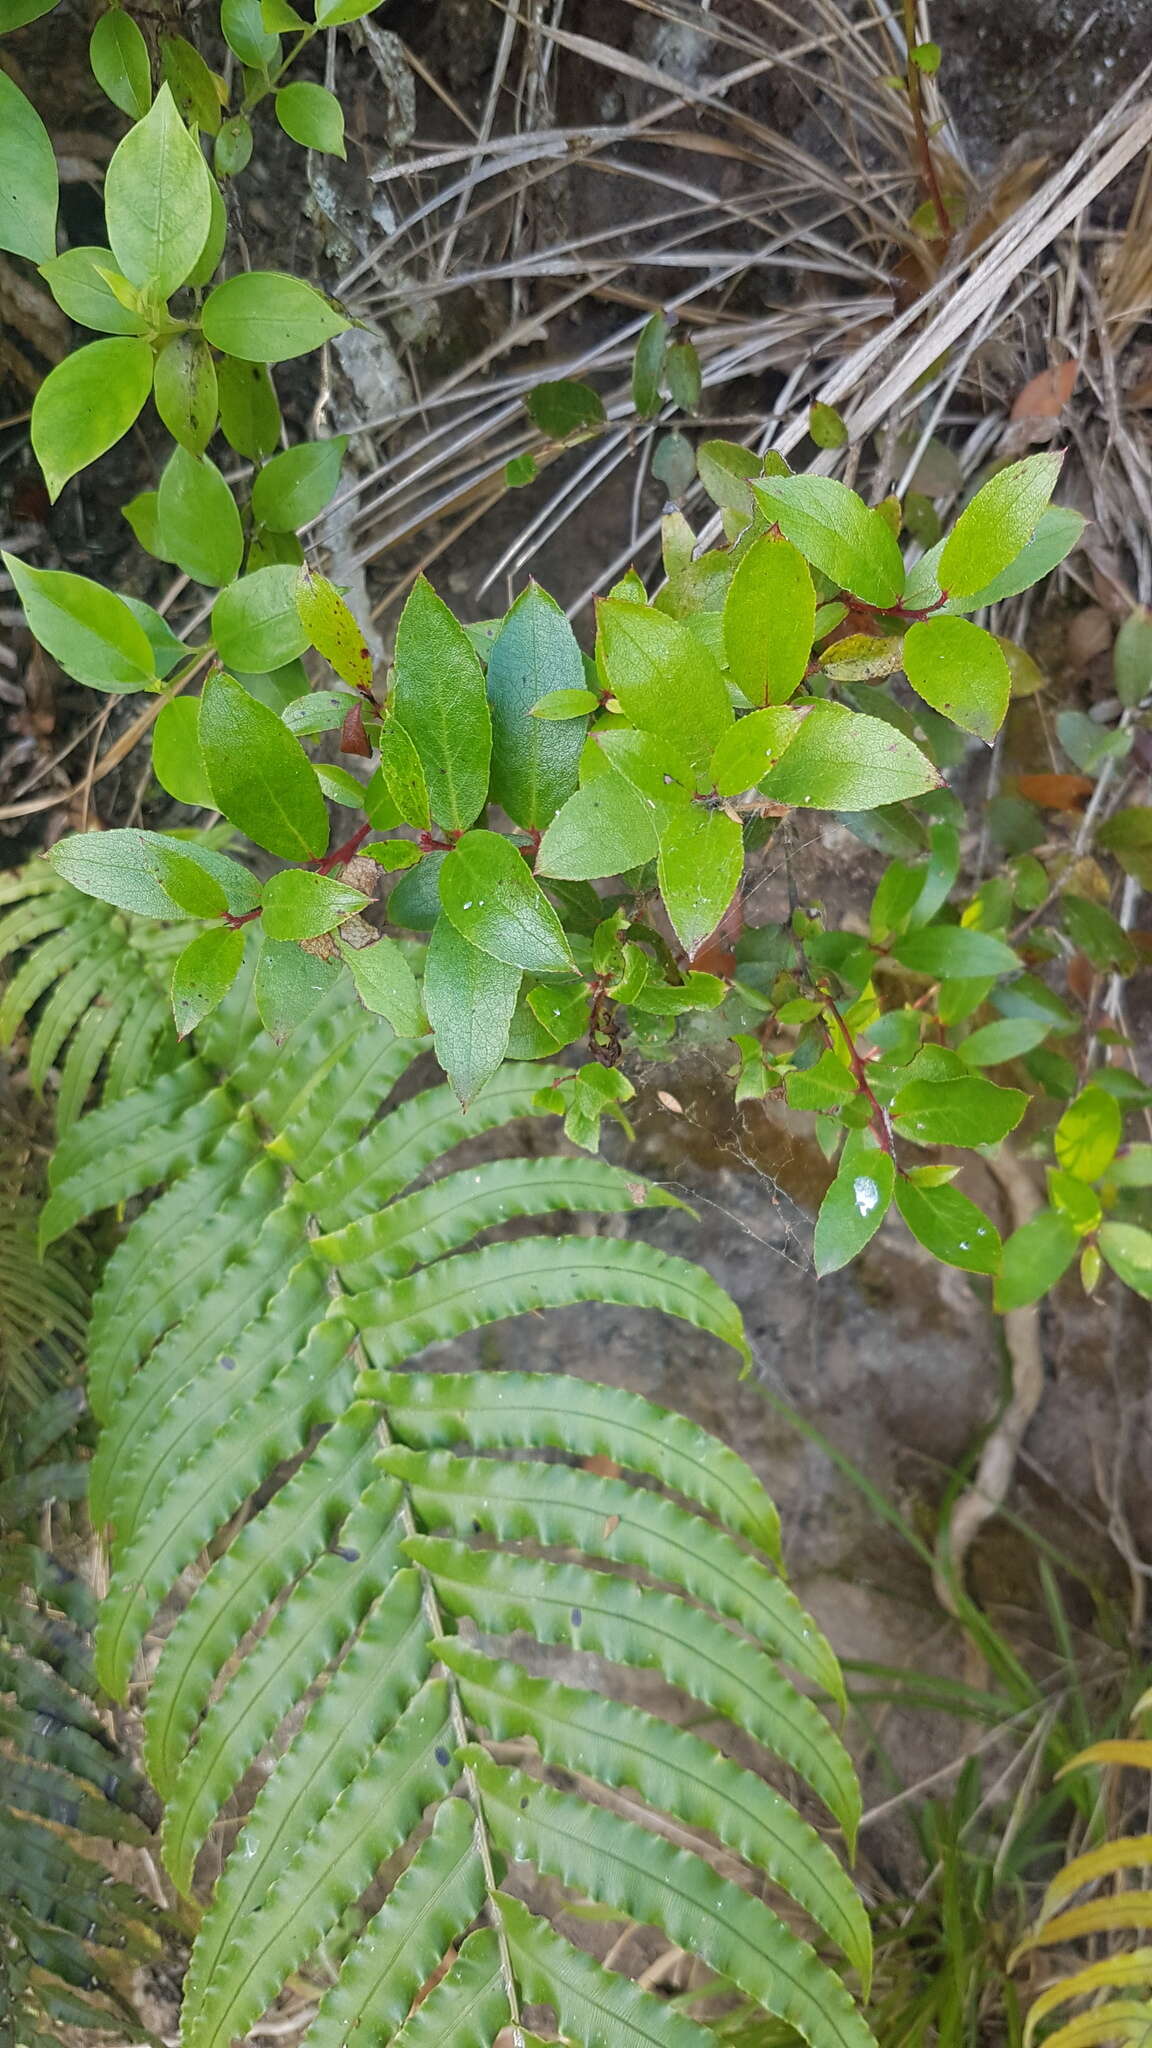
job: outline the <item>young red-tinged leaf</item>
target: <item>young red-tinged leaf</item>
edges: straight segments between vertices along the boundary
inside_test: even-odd
[[[673,928],[690,960],[723,917],[739,885],[743,867],[743,844],[740,824],[720,810],[709,810],[694,804],[683,807],[666,826],[660,837],[658,873],[661,896]]]
[[[1033,537],[1059,476],[1063,458],[1061,452],[1045,451],[1008,466],[992,477],[965,508],[941,551],[936,573],[940,588],[954,599],[981,592],[1014,562]]]
[[[407,600],[397,628],[392,698],[396,719],[413,741],[426,777],[432,818],[442,826],[459,831],[468,827],[483,809],[488,793],[492,730],[483,669],[467,634],[425,578],[420,577]]]
[[[974,1077],[936,1081],[914,1078],[896,1094],[891,1113],[900,1135],[920,1144],[971,1147],[997,1144],[1020,1122],[1029,1100],[1022,1090],[1000,1087],[984,1078]]]
[[[58,173],[52,144],[40,116],[6,72],[0,71],[0,248],[44,264],[55,258]]]
[[[157,507],[160,535],[166,556],[196,581],[220,588],[232,583],[239,572],[243,555],[244,537],[238,507],[221,473],[207,457],[198,459],[181,446],[176,446],[160,478]]]
[[[522,977],[520,969],[500,961],[469,943],[446,915],[441,915],[434,926],[425,964],[423,997],[434,1034],[436,1057],[465,1109],[499,1068],[504,1057]]]
[[[645,605],[610,598],[598,606],[600,657],[607,683],[634,727],[654,735],[686,759],[706,784],[708,761],[721,736],[734,720],[720,665],[684,625]]]
[[[831,477],[807,476],[774,477],[754,486],[755,495],[764,512],[809,561],[837,585],[882,610],[898,606],[904,586],[904,567],[899,547],[887,521],[846,486]]]
[[[968,1271],[991,1275],[999,1269],[1001,1246],[999,1234],[989,1219],[961,1191],[949,1185],[925,1187],[900,1176],[895,1185],[897,1207],[913,1236],[940,1261]]]
[[[896,941],[891,950],[894,959],[909,970],[938,978],[975,978],[1012,973],[1019,970],[1022,963],[1014,951],[995,935],[960,926],[934,925],[910,933]]]
[[[198,729],[199,701],[182,696],[174,699],[162,708],[153,729],[152,744],[153,772],[162,789],[182,803],[199,807],[212,808],[213,800],[200,750]]]
[[[323,854],[328,844],[328,818],[321,787],[313,767],[277,715],[248,694],[233,678],[218,670],[207,678],[201,700],[199,736],[205,768],[217,807],[227,819],[265,849],[287,860],[305,861]]]
[[[762,780],[761,793],[770,800],[795,806],[848,811],[867,810],[901,801],[940,786],[942,778],[924,754],[890,724],[825,701],[813,705],[780,763]]]
[[[976,1029],[957,1045],[956,1050],[967,1066],[978,1068],[1002,1064],[1020,1057],[1035,1049],[1049,1035],[1051,1025],[1040,1019],[1020,1017],[998,1019]]]
[[[94,688],[117,693],[157,687],[154,653],[142,625],[121,598],[88,579],[66,572],[35,569],[7,553],[0,553],[24,610],[31,633],[69,676]]]
[[[32,408],[31,439],[53,503],[69,479],[105,453],[128,432],[146,402],[152,383],[152,351],[145,339],[118,337],[92,342],[64,357],[41,383]]]
[[[335,95],[320,84],[299,80],[281,88],[275,93],[274,102],[277,121],[286,134],[303,147],[334,155],[342,159],[346,157],[343,108]]]
[[[1029,1306],[1056,1284],[1076,1256],[1080,1242],[1078,1233],[1068,1217],[1054,1210],[1044,1209],[1005,1241],[995,1289],[995,1308],[1002,1313]]]
[[[837,1176],[824,1198],[818,1214],[813,1243],[813,1256],[817,1275],[821,1277],[842,1268],[862,1251],[879,1227],[891,1203],[895,1181],[895,1168],[891,1156],[877,1147],[861,1142],[863,1134],[852,1134],[846,1144]]]
[[[581,686],[573,688],[560,688],[547,691],[530,707],[529,715],[545,722],[564,721],[579,718],[596,709],[600,701],[597,695],[585,687]]]
[[[204,336],[215,347],[246,362],[279,363],[307,353],[348,328],[353,323],[328,300],[302,280],[278,272],[241,272],[214,288],[204,306],[202,320]]]
[[[764,536],[754,542],[736,566],[724,605],[723,622],[724,644],[731,678],[753,704],[783,704],[804,679],[812,649],[816,604],[815,591],[806,560],[788,540]]]
[[[296,587],[296,602],[300,620],[310,642],[342,679],[353,687],[370,688],[372,679],[372,657],[355,616],[334,584],[305,564],[299,571]]]
[[[109,242],[119,271],[135,285],[164,301],[188,278],[204,248],[212,223],[212,179],[199,147],[185,126],[168,86],[164,84],[146,116],[130,129],[114,152],[104,177],[104,204]]]
[[[583,785],[562,807],[542,837],[536,863],[538,874],[564,880],[583,881],[621,874],[656,857],[659,836],[651,810],[637,789],[615,770]]]
[[[339,746],[341,752],[361,758],[371,758],[372,747],[366,731],[362,704],[358,700],[350,706],[341,723]]]
[[[539,431],[552,440],[563,441],[604,423],[606,415],[599,395],[592,387],[577,381],[560,379],[541,383],[531,389],[524,401],[527,411]]]
[[[232,985],[242,961],[246,935],[243,929],[222,927],[205,931],[192,941],[176,959],[171,982],[171,1000],[178,1038],[183,1039],[224,999]]]
[[[385,1017],[398,1037],[418,1037],[428,1028],[418,984],[401,946],[386,936],[363,948],[353,948],[340,941],[340,950],[353,978],[360,1000],[368,1011]]]
[[[445,860],[439,879],[440,900],[449,920],[469,943],[508,965],[539,973],[571,967],[574,963],[559,918],[512,841],[490,831],[476,830],[465,834]]]
[[[652,315],[642,330],[637,342],[632,364],[631,387],[634,408],[641,418],[650,418],[660,411],[661,399],[661,381],[668,336],[668,326],[663,314],[657,312]]]
[[[280,435],[280,411],[270,374],[265,364],[245,362],[225,356],[217,366],[218,390],[221,429],[230,446],[238,453],[253,461],[268,455],[277,447]]]
[[[1116,1098],[1102,1087],[1094,1085],[1083,1090],[1064,1112],[1056,1128],[1054,1142],[1057,1159],[1066,1172],[1084,1182],[1094,1182],[1104,1174],[1113,1161],[1122,1136],[1123,1122],[1121,1107]]]
[[[154,398],[158,415],[175,440],[193,456],[202,456],[215,430],[218,407],[217,375],[213,356],[199,333],[190,332],[173,337],[164,347],[155,361]]]
[[[288,566],[270,566],[246,575],[222,591],[212,610],[212,632],[220,658],[229,668],[248,673],[264,673],[281,668],[303,653],[310,643],[295,605],[298,571]]]
[[[342,434],[326,440],[300,443],[273,456],[256,476],[252,491],[252,510],[257,520],[273,531],[294,533],[319,516],[336,491],[348,437]],[[360,678],[348,674],[344,679],[354,683]],[[359,645],[363,637],[356,628],[356,640]],[[370,661],[366,681],[371,682]]]
[[[1152,1298],[1152,1233],[1133,1225],[1108,1222],[1101,1227],[1098,1237],[1099,1249],[1105,1261],[1124,1283],[1145,1298]]]
[[[335,929],[348,918],[364,909],[371,900],[364,893],[330,877],[298,868],[286,868],[273,875],[265,885],[263,897],[263,928],[271,939],[294,940],[318,936]]]
[[[586,696],[582,653],[562,608],[534,583],[517,598],[489,652],[487,688],[492,724],[491,799],[500,804],[515,823],[526,829],[546,827],[577,786],[579,763],[586,731],[586,720],[570,716],[560,725],[532,719],[529,714],[541,699],[560,690]]]
[[[278,1044],[311,1013],[331,989],[338,977],[338,966],[302,949],[298,944],[270,939],[265,931],[254,977],[253,990],[257,1011],[264,1029]]]
[[[712,757],[710,772],[715,790],[722,796],[733,796],[755,787],[779,761],[803,724],[806,712],[796,707],[774,705],[738,719],[722,738]]]
[[[925,702],[965,730],[990,743],[1004,720],[1011,692],[1010,669],[996,638],[971,622],[957,617],[943,617],[912,624],[904,638],[903,665],[908,681]]]

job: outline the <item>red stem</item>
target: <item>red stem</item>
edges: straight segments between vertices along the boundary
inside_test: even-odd
[[[341,844],[332,850],[320,860],[312,864],[316,873],[327,876],[333,868],[350,860],[373,828],[370,822],[366,822],[361,825]]]

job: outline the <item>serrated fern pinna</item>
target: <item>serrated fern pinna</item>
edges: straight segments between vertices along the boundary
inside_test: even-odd
[[[665,1935],[822,2048],[865,2048],[870,2037],[840,1979],[752,1888],[781,1887],[866,1979],[870,1936],[859,1900],[833,1852],[785,1798],[724,1753],[724,1731],[751,1734],[811,1788],[851,1841],[859,1809],[855,1773],[835,1731],[780,1664],[840,1699],[836,1659],[780,1576],[776,1512],[743,1461],[694,1425],[631,1394],[550,1374],[404,1372],[424,1346],[510,1315],[585,1300],[661,1308],[743,1349],[737,1310],[705,1272],[637,1240],[531,1234],[466,1248],[489,1227],[550,1212],[623,1212],[670,1198],[598,1159],[516,1158],[442,1171],[460,1141],[528,1115],[548,1072],[507,1065],[465,1115],[446,1086],[385,1104],[417,1053],[338,987],[281,1048],[252,1031],[237,997],[204,1028],[197,1057],[76,1125],[57,1152],[44,1236],[163,1183],[112,1256],[94,1308],[89,1397],[104,1426],[92,1469],[93,1516],[110,1530],[114,1570],[97,1640],[102,1682],[122,1696],[144,1636],[180,1579],[210,1548],[214,1558],[166,1636],[147,1692],[145,1761],[166,1803],[164,1860],[183,1892],[221,1809],[269,1742],[281,1756],[240,1826],[197,1937],[185,1993],[186,2048],[221,2048],[244,2034],[318,1949],[344,1959],[309,2028],[309,2048],[370,2041],[489,2043],[527,2008],[550,2006],[564,2035],[583,2044],[706,2044],[713,2031],[572,1947],[514,1896],[518,1863]],[[628,1666],[657,1672],[696,1705],[683,1714],[720,1731],[717,1743],[614,1695]],[[559,1682],[547,1645],[598,1656],[596,1684]],[[747,1886],[716,1870],[717,1844],[746,1867]],[[376,1911],[383,1865],[404,1866]],[[494,1759],[510,1740],[523,1770]]]

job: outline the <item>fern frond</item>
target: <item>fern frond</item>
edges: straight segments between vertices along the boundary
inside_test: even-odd
[[[550,1158],[460,1166],[457,1146],[530,1116],[549,1069],[505,1067],[466,1113],[442,1086],[388,1103],[418,1048],[400,1043],[339,984],[278,1048],[257,1031],[242,987],[216,1013],[183,1066],[85,1119],[60,1147],[47,1232],[163,1181],[108,1263],[94,1314],[93,1398],[105,1425],[92,1471],[95,1509],[109,1529],[115,1569],[99,1622],[98,1671],[122,1693],[141,1642],[191,1567],[203,1575],[163,1642],[146,1709],[146,1758],[167,1803],[162,1852],[175,1884],[188,1892],[214,1821],[269,1743],[280,1759],[240,1824],[197,1938],[185,1992],[186,2048],[228,2048],[322,1946],[343,1961],[311,2028],[310,2048],[367,2038],[488,2045],[527,2001],[549,2003],[573,2039],[697,2047],[716,2036],[578,1953],[497,1891],[498,1865],[521,1854],[622,1917],[647,1918],[821,2048],[863,2048],[870,2037],[831,1968],[754,1890],[768,1877],[867,1980],[868,1926],[841,1864],[787,1797],[723,1754],[728,1736],[750,1735],[808,1785],[852,1838],[860,1810],[855,1775],[833,1725],[800,1683],[843,1703],[837,1660],[782,1578],[776,1510],[744,1462],[692,1423],[631,1394],[551,1374],[399,1372],[411,1353],[509,1316],[584,1300],[664,1311],[746,1355],[738,1311],[707,1273],[638,1239],[541,1235],[474,1239],[537,1216],[658,1212],[671,1198],[603,1162]],[[705,1710],[721,1746],[612,1695],[636,1667],[656,1670]],[[508,1776],[482,1745],[531,1739],[542,1769],[581,1774],[579,1793]],[[551,1676],[549,1645],[605,1658],[595,1693]],[[494,1658],[450,1632],[455,1621],[505,1641]],[[543,1675],[529,1676],[513,1640],[526,1628]],[[676,1850],[657,1831],[664,1813],[678,1823]],[[709,1860],[718,1841],[730,1859],[722,1878]],[[611,1459],[613,1477],[570,1461]]]

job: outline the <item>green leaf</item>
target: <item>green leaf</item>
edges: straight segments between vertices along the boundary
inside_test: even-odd
[[[199,334],[192,332],[173,337],[162,349],[155,362],[154,394],[157,413],[176,441],[194,457],[202,456],[215,430],[218,409],[217,378],[213,356]]]
[[[591,1955],[570,1945],[517,1899],[498,1892],[497,1900],[517,1977],[529,1999],[555,2008],[565,2039],[609,2048],[713,2048],[715,2033],[688,2018],[665,1999],[656,1997],[626,1977],[608,1971]]]
[[[1113,649],[1113,671],[1116,690],[1122,704],[1129,709],[1139,705],[1152,687],[1152,613],[1146,606],[1136,606],[1120,626]]]
[[[469,943],[445,914],[435,922],[426,960],[423,987],[424,1004],[434,1033],[436,1057],[465,1109],[503,1063],[522,973]]]
[[[18,594],[33,635],[71,677],[92,687],[109,691],[132,691],[153,687],[157,681],[152,650],[142,626],[122,600],[91,580],[65,572],[38,570],[5,553],[0,556]]]
[[[529,715],[548,722],[569,720],[581,717],[597,708],[600,699],[592,690],[582,687],[559,688],[546,691],[530,708]]]
[[[898,606],[904,587],[903,559],[891,528],[879,512],[866,506],[847,486],[832,478],[813,476],[774,477],[754,486],[755,495],[765,514],[818,570],[834,583],[882,610]]]
[[[1098,971],[1117,970],[1129,974],[1136,964],[1136,955],[1132,940],[1112,913],[1103,905],[1070,892],[1063,896],[1060,907],[1061,920],[1070,939]]]
[[[655,736],[687,760],[702,777],[718,742],[734,718],[720,666],[686,626],[645,605],[610,598],[598,606],[600,649],[606,681],[632,725]]]
[[[602,401],[596,391],[584,383],[562,379],[538,384],[530,390],[524,402],[529,414],[539,431],[552,440],[562,441],[604,423],[606,417]]]
[[[901,965],[914,972],[938,978],[980,978],[1017,972],[1022,964],[1017,953],[992,934],[965,927],[940,924],[914,931],[897,940],[891,949],[892,957]]]
[[[722,738],[712,757],[710,772],[714,787],[721,796],[734,796],[757,786],[771,769],[775,767],[801,727],[807,714],[797,706],[773,705],[738,719]]]
[[[89,56],[93,75],[103,91],[116,107],[135,122],[147,115],[152,100],[150,63],[147,44],[136,22],[120,6],[113,6],[97,20],[90,39]]]
[[[1123,1118],[1120,1103],[1101,1086],[1089,1086],[1080,1093],[1064,1112],[1053,1135],[1057,1160],[1066,1172],[1083,1182],[1094,1182],[1101,1178],[1113,1161],[1122,1136]]]
[[[111,250],[99,247],[84,246],[71,248],[41,264],[40,271],[60,308],[79,324],[107,333],[119,335],[142,335],[147,324],[139,314],[123,306],[112,291],[102,272],[114,272],[115,265]]]
[[[162,472],[158,492],[157,515],[166,557],[198,582],[217,587],[230,585],[239,573],[245,540],[237,504],[221,473],[207,457],[198,458],[178,444]]]
[[[506,484],[510,488],[520,488],[534,481],[538,473],[538,468],[535,457],[529,451],[520,455],[510,458],[505,465],[504,474]]]
[[[304,652],[309,644],[308,634],[299,620],[296,601],[297,571],[289,566],[271,566],[246,575],[222,591],[212,609],[212,633],[221,660],[230,668],[251,674],[277,670]]]
[[[178,1038],[183,1039],[207,1015],[223,1001],[237,974],[244,953],[245,930],[222,927],[203,932],[186,947],[175,962],[171,986],[172,1003]]]
[[[1136,1143],[1125,1147],[1111,1163],[1108,1174],[1109,1183],[1118,1187],[1143,1187],[1152,1186],[1152,1144]]]
[[[743,842],[740,824],[721,811],[694,805],[685,806],[668,824],[660,836],[658,866],[660,892],[671,923],[690,960],[719,923],[737,891],[743,870]]]
[[[180,112],[186,122],[211,135],[218,134],[221,123],[221,103],[217,88],[218,80],[196,48],[182,36],[163,35],[160,39],[162,77],[169,84]]]
[[[1013,564],[1033,537],[1060,474],[1063,456],[1056,452],[1042,452],[1002,469],[981,488],[960,516],[941,553],[936,571],[940,587],[951,598],[962,598],[982,591]]]
[[[465,834],[446,858],[439,877],[440,896],[445,912],[459,933],[474,946],[510,966],[530,971],[545,972],[573,966],[570,951],[559,919],[519,851],[510,840],[490,831],[474,830]]]
[[[336,492],[348,437],[340,434],[327,440],[301,443],[274,456],[257,475],[252,488],[252,511],[257,520],[274,531],[296,531],[316,518]]]
[[[244,65],[259,73],[267,70],[277,61],[280,51],[278,35],[266,30],[263,24],[259,0],[220,0],[220,28],[229,47]]]
[[[212,181],[200,149],[184,125],[167,84],[162,86],[149,113],[128,132],[113,154],[105,176],[104,199],[109,242],[118,267],[127,279],[164,301],[187,279],[203,250],[212,224]]]
[[[786,1084],[786,1096],[789,1108],[811,1112],[825,1112],[836,1108],[857,1094],[856,1083],[850,1071],[831,1049],[826,1049],[812,1066],[789,1073]]]
[[[764,471],[763,461],[751,450],[722,440],[710,440],[699,443],[696,453],[699,477],[707,493],[720,508],[735,511],[747,517],[751,517],[754,502],[748,479],[763,479]]]
[[[984,1213],[959,1190],[949,1184],[933,1187],[917,1185],[900,1175],[895,1186],[896,1205],[913,1236],[940,1261],[971,1272],[993,1275],[999,1268],[1001,1252],[1000,1235]]]
[[[205,768],[218,809],[259,845],[286,860],[304,861],[322,855],[328,843],[328,817],[316,772],[277,715],[251,697],[229,676],[218,670],[207,678],[201,699],[199,737]]]
[[[142,916],[169,919],[180,919],[186,914],[158,881],[155,863],[148,850],[148,835],[138,832],[120,831],[80,834],[58,841],[46,856],[54,870],[81,892]]]
[[[697,351],[691,342],[680,342],[670,346],[665,354],[664,373],[669,396],[674,404],[683,410],[692,411],[698,407],[702,390],[701,367]]]
[[[336,586],[305,564],[299,571],[295,588],[297,611],[310,642],[343,680],[355,688],[370,689],[372,680],[372,657],[357,620]],[[266,474],[276,467],[273,461]]]
[[[8,33],[40,18],[54,9],[59,0],[0,0],[0,34]]]
[[[0,250],[12,250],[13,256],[29,256],[30,262],[49,262],[55,255],[55,211],[59,186],[51,142],[36,109],[4,71],[0,73]],[[24,17],[31,21],[48,10],[42,7]]]
[[[277,121],[286,134],[301,146],[332,154],[342,159],[346,157],[343,110],[338,99],[322,85],[300,80],[281,88],[275,93],[274,102]]]
[[[397,628],[392,696],[395,717],[413,740],[426,776],[432,817],[441,825],[454,830],[466,829],[480,813],[487,799],[491,745],[491,721],[482,666],[463,628],[424,577],[418,578],[406,603]]]
[[[332,931],[348,918],[364,909],[370,900],[364,893],[330,877],[296,868],[286,868],[273,875],[265,885],[263,897],[263,929],[272,940],[298,940]]]
[[[323,960],[294,943],[272,940],[264,932],[253,983],[253,993],[257,1011],[264,1028],[278,1044],[314,1011],[338,980],[339,971],[336,963]]]
[[[1011,677],[1005,656],[995,637],[962,618],[943,617],[912,624],[903,642],[903,666],[909,682],[923,700],[965,730],[990,743],[1004,720],[1011,692]]]
[[[427,1028],[419,986],[402,949],[397,942],[385,936],[366,947],[353,948],[341,942],[341,952],[350,971],[361,1001],[369,1011],[385,1017],[399,1038],[420,1037]]]
[[[1005,1240],[1000,1270],[995,1289],[995,1307],[1001,1314],[1030,1305],[1056,1284],[1075,1257],[1079,1248],[1079,1234],[1067,1216],[1055,1210],[1045,1209]]]
[[[810,405],[808,427],[809,433],[816,446],[822,449],[831,449],[845,445],[848,439],[848,430],[841,416],[833,407],[816,400]]]
[[[419,756],[408,732],[393,716],[385,720],[378,737],[379,767],[366,792],[364,806],[369,818],[382,830],[398,819],[421,830],[427,830],[430,823],[429,795]],[[385,821],[385,812],[389,807],[394,815]]]
[[[1144,1298],[1152,1298],[1152,1234],[1136,1226],[1108,1221],[1099,1230],[1097,1241],[1105,1261],[1123,1282]]]
[[[241,273],[214,288],[205,303],[202,320],[204,336],[215,347],[241,361],[262,364],[283,362],[309,352],[348,328],[352,321],[303,280],[275,272],[254,271]]]
[[[613,772],[584,784],[562,807],[542,837],[536,861],[536,873],[566,880],[587,880],[620,874],[657,856],[659,840],[652,812],[640,794],[622,775]]]
[[[813,705],[781,761],[761,782],[761,793],[771,800],[797,806],[846,811],[869,810],[922,794],[941,785],[941,777],[922,752],[886,721],[856,713],[836,704],[820,702]]]
[[[255,144],[250,123],[243,114],[237,114],[222,122],[216,135],[213,150],[213,166],[218,180],[238,177],[250,162]]]
[[[1049,1199],[1053,1207],[1066,1214],[1081,1236],[1096,1231],[1102,1220],[1102,1206],[1098,1195],[1088,1184],[1066,1172],[1049,1167],[1046,1174]]]
[[[999,1086],[981,1077],[939,1080],[915,1079],[907,1083],[895,1097],[892,1114],[901,1135],[921,1144],[972,1147],[995,1144],[1016,1127],[1029,1103],[1024,1091]]]
[[[215,808],[199,744],[199,701],[182,696],[174,699],[163,707],[153,728],[152,747],[153,771],[161,787],[181,803],[207,808]]]
[[[210,218],[208,231],[196,262],[186,281],[190,287],[200,288],[209,283],[221,260],[227,238],[228,224],[224,202],[216,178],[209,178],[210,202]]]
[[[669,327],[662,313],[657,312],[652,315],[640,333],[633,358],[631,377],[631,392],[634,409],[641,418],[650,418],[660,411],[661,400],[661,381]]]
[[[738,563],[725,600],[723,618],[724,644],[731,678],[754,705],[783,705],[804,679],[812,649],[816,603],[815,592],[807,563],[790,541],[763,536],[754,542]]]
[[[133,337],[95,341],[67,355],[45,378],[36,395],[31,416],[31,440],[53,503],[68,480],[107,451],[128,432],[146,402],[152,383],[152,352],[147,342]]]
[[[181,908],[196,916],[217,916],[224,913],[243,914],[260,905],[261,888],[255,877],[237,861],[191,839],[184,840],[168,835],[149,833],[143,835],[144,851],[152,863],[161,885]]]
[[[269,371],[264,364],[242,362],[226,356],[217,366],[220,425],[226,439],[236,452],[253,460],[269,455],[278,445],[280,433],[280,412]]]
[[[544,829],[577,787],[579,763],[586,731],[586,720],[568,713],[562,728],[528,716],[543,698],[559,693],[586,698],[582,653],[562,609],[535,584],[530,584],[510,610],[492,647],[487,666],[487,691],[492,723],[491,799],[500,805],[514,822],[524,828]]]
[[[895,1183],[895,1167],[890,1155],[874,1146],[868,1149],[856,1145],[825,1195],[818,1214],[813,1243],[813,1256],[817,1275],[822,1277],[846,1265],[864,1248],[878,1229],[891,1202]]]
[[[1051,1025],[1040,1019],[1020,1017],[996,1020],[973,1031],[957,1045],[956,1050],[967,1065],[974,1067],[994,1066],[1016,1059],[1033,1050],[1049,1035]]]
[[[318,26],[335,26],[361,19],[370,12],[380,0],[318,0],[316,18]]]

